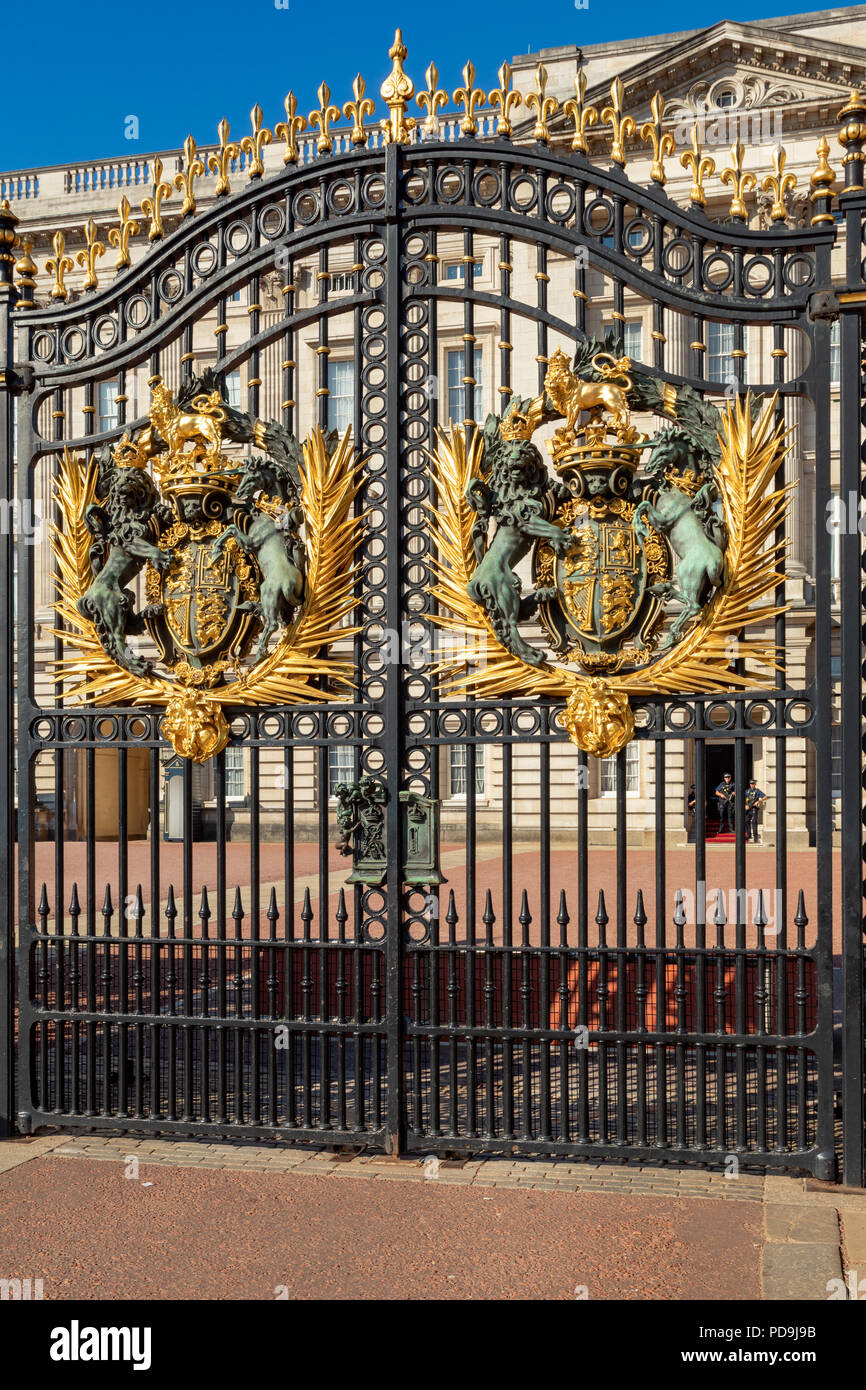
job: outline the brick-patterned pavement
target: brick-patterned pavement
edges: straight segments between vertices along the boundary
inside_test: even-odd
[[[826,1300],[829,1282],[866,1259],[866,1196],[794,1178],[743,1174],[735,1179],[700,1170],[628,1167],[550,1159],[478,1159],[454,1164],[271,1145],[83,1136],[41,1135],[0,1144],[0,1277],[43,1278],[46,1299],[310,1299],[426,1299]]]

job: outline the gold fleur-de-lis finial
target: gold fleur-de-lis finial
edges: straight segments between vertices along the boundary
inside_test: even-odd
[[[828,161],[830,147],[826,137],[821,137],[817,144],[818,163],[810,179],[810,202],[815,210],[810,220],[810,226],[818,226],[825,223],[833,223],[834,219],[831,207],[833,195],[832,186],[837,176]]]
[[[532,133],[535,140],[547,143],[550,138],[549,121],[558,109],[559,104],[557,99],[546,95],[548,75],[547,70],[542,63],[536,67],[534,75],[535,90],[527,94],[525,101],[527,108],[535,112],[536,118]]]
[[[317,142],[317,150],[319,154],[329,153],[333,150],[334,139],[330,132],[330,121],[339,119],[340,111],[337,106],[330,104],[330,89],[325,82],[319,86],[317,94],[320,105],[318,109],[311,111],[308,118],[310,127],[318,127],[320,132]]]
[[[428,139],[437,139],[440,135],[440,124],[437,112],[448,104],[448,92],[438,87],[439,73],[436,64],[431,62],[426,71],[425,78],[427,89],[416,96],[416,104],[427,113],[421,125],[422,136]]]
[[[353,90],[354,100],[344,104],[343,113],[346,118],[353,119],[353,129],[351,135],[351,142],[353,146],[360,147],[366,146],[368,138],[368,133],[365,127],[365,121],[374,111],[376,102],[365,96],[366,84],[364,79],[359,72],[353,83]]]
[[[111,228],[108,233],[108,241],[119,253],[115,263],[115,269],[120,270],[129,267],[131,263],[128,243],[131,235],[136,235],[140,229],[139,222],[131,217],[131,206],[127,197],[123,195],[119,201],[117,210],[120,221],[120,226]]]
[[[588,156],[588,147],[586,137],[586,129],[598,122],[598,110],[585,102],[587,83],[586,74],[581,68],[574,77],[575,97],[568,100],[563,104],[563,113],[574,124],[574,132],[571,143],[571,150]]]
[[[22,253],[15,265],[15,272],[18,279],[18,298],[15,305],[16,309],[31,309],[36,308],[34,294],[36,286],[37,265],[32,258],[32,240],[28,237],[23,237],[20,244]]]
[[[104,242],[98,239],[97,228],[94,220],[91,216],[84,227],[86,247],[78,252],[76,257],[78,264],[86,271],[83,289],[86,291],[98,289],[98,277],[96,271],[96,260],[105,254],[106,248]]]
[[[730,150],[732,165],[721,171],[720,177],[722,182],[731,185],[733,192],[729,212],[731,217],[740,220],[746,220],[748,216],[745,200],[746,194],[757,186],[757,178],[755,173],[743,171],[743,163],[745,148],[742,141],[738,139],[732,145]]]
[[[603,108],[601,114],[602,120],[611,125],[612,132],[611,161],[624,170],[626,164],[625,141],[636,132],[636,125],[631,115],[623,115],[622,108],[624,86],[621,78],[616,77],[610,86],[611,104]]]
[[[274,137],[285,140],[286,150],[283,156],[284,165],[297,163],[299,158],[299,147],[297,141],[298,135],[307,129],[307,122],[306,118],[297,114],[297,100],[295,95],[291,90],[284,100],[287,120],[275,126]]]
[[[476,73],[474,66],[470,60],[464,67],[462,73],[464,85],[456,89],[453,93],[453,100],[455,105],[459,104],[463,106],[464,112],[460,122],[461,133],[467,136],[472,136],[477,133],[478,125],[475,115],[476,108],[484,105],[486,101],[486,93],[480,89],[476,89],[474,85]]]
[[[691,150],[679,156],[681,165],[691,172],[692,184],[689,197],[692,205],[703,208],[705,203],[704,179],[710,177],[715,171],[715,163],[713,159],[702,154],[703,148],[700,138],[699,123],[694,122],[691,132]]]
[[[188,135],[184,144],[185,169],[175,174],[174,180],[175,188],[184,194],[181,209],[181,218],[196,212],[196,200],[194,190],[194,184],[196,179],[205,173],[205,164],[197,154],[196,143],[192,135]]]
[[[153,159],[152,174],[152,194],[142,199],[141,206],[142,211],[150,220],[148,232],[148,240],[153,241],[160,239],[164,234],[164,227],[162,219],[162,204],[171,198],[172,194],[171,185],[162,181],[163,169],[162,160],[157,156]]]
[[[272,132],[267,128],[263,126],[263,112],[257,102],[250,114],[252,129],[252,134],[243,136],[240,143],[241,150],[250,156],[250,162],[247,170],[249,179],[260,178],[264,172],[264,166],[262,152],[265,146],[272,142]]]
[[[240,153],[239,144],[229,141],[230,131],[229,122],[224,118],[219,122],[218,131],[220,142],[219,150],[211,153],[208,158],[209,169],[218,176],[214,191],[214,195],[218,197],[228,195],[230,191],[230,166]]]
[[[762,182],[764,192],[771,193],[774,199],[770,212],[771,222],[781,222],[787,219],[786,197],[795,187],[797,182],[796,175],[791,172],[785,172],[787,157],[784,147],[780,144],[773,150],[773,174],[765,176]]]
[[[46,260],[46,269],[54,275],[54,282],[49,293],[51,300],[67,301],[69,291],[65,284],[65,273],[72,270],[74,266],[73,259],[65,254],[65,238],[62,231],[57,231],[53,238],[54,256]]]
[[[415,118],[407,116],[407,108],[415,92],[414,84],[403,69],[403,62],[407,56],[407,50],[403,42],[401,29],[397,28],[389,55],[393,64],[391,73],[387,76],[380,89],[380,94],[389,109],[389,118],[380,123],[384,143],[409,143],[411,132],[417,125]]]
[[[521,94],[511,88],[512,70],[509,62],[503,62],[498,71],[499,88],[491,90],[488,94],[488,102],[491,107],[500,109],[495,134],[510,138],[513,132],[511,117],[511,110],[521,104],[522,100]]]
[[[664,116],[665,102],[660,92],[655,91],[651,103],[652,121],[643,123],[640,132],[643,142],[652,143],[653,157],[650,174],[651,179],[662,187],[665,183],[664,160],[675,152],[675,142],[671,132],[663,132],[662,125]]]

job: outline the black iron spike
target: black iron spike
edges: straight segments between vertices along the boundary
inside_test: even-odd
[[[452,888],[449,892],[449,898],[448,905],[445,917],[446,922],[452,934],[458,922],[459,918],[456,907],[455,896]]]
[[[49,903],[48,901],[46,884],[43,882],[41,888],[41,892],[39,904],[37,911],[38,915],[43,919],[43,928],[47,921],[50,911]]]
[[[676,889],[675,908],[673,918],[673,922],[678,928],[682,928],[686,924],[687,920],[685,910],[682,889]]]
[[[234,902],[231,915],[235,921],[240,925],[245,915],[242,903],[241,892],[239,886],[236,886]]]
[[[81,911],[77,886],[77,882],[74,882],[72,888],[69,911],[71,917],[76,917],[80,915]]]
[[[809,921],[805,908],[804,893],[802,887],[798,892],[798,898],[796,912],[794,918],[794,923],[797,927],[802,929],[807,926]]]
[[[102,914],[108,921],[113,916],[114,910],[111,894],[110,884],[106,884],[103,906],[102,909]]]
[[[597,911],[595,919],[596,923],[601,927],[606,926],[610,920],[606,909],[605,897],[603,889],[599,889],[599,893]]]
[[[754,924],[760,928],[765,928],[768,924],[768,918],[765,910],[763,889],[758,889],[756,906],[754,918]]]
[[[715,926],[725,926],[727,921],[724,900],[724,892],[719,888],[716,892],[716,900],[713,919]]]

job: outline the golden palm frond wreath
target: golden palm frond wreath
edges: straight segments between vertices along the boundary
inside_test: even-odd
[[[743,403],[732,401],[721,415],[721,457],[716,469],[728,538],[725,581],[707,606],[700,620],[675,647],[638,671],[605,677],[605,685],[625,696],[768,688],[770,677],[731,670],[732,659],[776,670],[779,652],[774,642],[742,636],[747,623],[768,623],[786,608],[762,603],[785,578],[780,568],[785,543],[773,539],[786,514],[791,484],[769,490],[789,447],[786,427],[776,422],[776,395],[753,421],[749,395]],[[467,484],[481,476],[483,438],[474,430],[468,442],[462,426],[448,432],[439,432],[439,448],[429,455],[437,502],[427,504],[431,517],[434,548],[431,564],[437,580],[430,590],[442,612],[432,618],[442,628],[462,634],[465,642],[435,668],[443,679],[443,694],[492,698],[509,695],[568,697],[589,680],[579,673],[553,664],[536,668],[510,653],[497,639],[484,610],[465,593],[476,566],[471,534],[476,515],[465,500]]]
[[[353,665],[318,655],[330,644],[359,630],[340,625],[355,603],[355,547],[363,517],[350,515],[360,484],[360,462],[354,462],[348,429],[330,458],[319,428],[304,443],[301,473],[301,501],[305,518],[307,566],[306,597],[292,625],[286,628],[274,649],[232,683],[206,691],[208,698],[227,706],[329,701],[344,698],[353,685]],[[79,612],[77,603],[92,581],[89,553],[93,538],[85,523],[86,507],[95,500],[97,465],[94,457],[86,464],[65,449],[54,488],[61,524],[52,528],[51,542],[58,565],[58,597],[54,606],[60,625],[53,633],[75,648],[77,654],[57,660],[54,680],[65,685],[64,698],[102,705],[124,703],[168,705],[178,696],[179,683],[160,676],[136,676],[120,667],[102,648],[93,623]]]

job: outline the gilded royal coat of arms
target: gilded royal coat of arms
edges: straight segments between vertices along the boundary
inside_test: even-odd
[[[149,424],[83,460],[65,452],[55,490],[60,517],[52,538],[59,569],[58,636],[76,651],[58,662],[57,676],[67,700],[165,705],[163,728],[177,753],[202,763],[226,747],[230,731],[223,707],[343,698],[351,687],[352,666],[327,655],[330,644],[353,633],[341,624],[354,605],[354,554],[360,519],[352,515],[358,480],[349,438],[316,431],[302,444],[277,423],[255,419],[228,403],[210,373],[186,383],[177,395],[159,378],[153,384]],[[140,578],[141,607],[133,587]]]
[[[765,403],[746,394],[720,411],[688,386],[677,387],[634,366],[610,337],[583,340],[572,363],[560,349],[549,360],[543,393],[535,398],[513,397],[502,417],[489,415],[483,428],[460,426],[441,434],[430,464],[438,502],[431,506],[439,624],[466,639],[440,665],[446,691],[484,696],[545,695],[567,699],[562,721],[573,741],[586,752],[608,757],[629,742],[635,727],[629,696],[763,687],[778,662],[773,642],[743,633],[750,623],[768,624],[782,610],[772,602],[782,578],[778,529],[785,516],[788,489],[774,482],[788,448],[774,399]],[[655,412],[667,422],[651,438],[637,429],[631,416],[638,412]],[[553,477],[532,435],[554,419],[563,421],[546,441]]]

